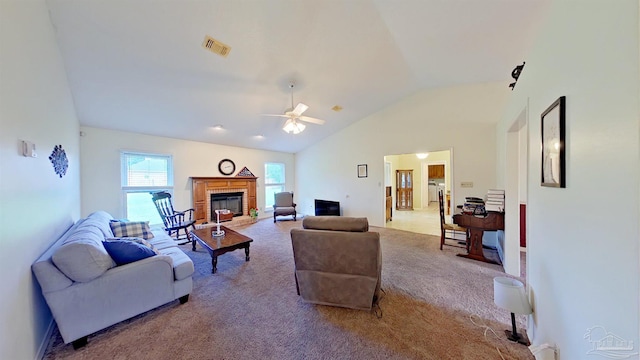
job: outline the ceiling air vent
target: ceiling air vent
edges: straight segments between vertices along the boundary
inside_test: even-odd
[[[231,47],[205,34],[205,38],[202,44],[204,48],[214,53],[224,57],[227,57],[231,49]]]

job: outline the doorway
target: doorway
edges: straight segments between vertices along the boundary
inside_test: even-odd
[[[516,276],[528,273],[525,269],[521,269],[521,256],[527,264],[525,251],[521,255],[521,238],[526,236],[526,225],[527,219],[526,212],[528,177],[528,160],[529,156],[528,135],[528,106],[525,106],[508,130],[506,136],[505,189],[505,209],[514,209],[505,212],[505,227],[504,236],[502,240],[504,252],[504,269],[506,273]]]
[[[423,199],[422,200],[424,207],[431,205],[431,203],[438,202],[438,192],[441,191],[446,195],[450,188],[447,186],[448,182],[448,174],[449,170],[447,164],[449,162],[442,160],[423,162],[422,167],[423,180],[421,185],[423,189],[422,192]]]
[[[425,234],[440,236],[440,225],[439,208],[437,198],[437,192],[429,201],[429,165],[440,165],[444,171],[443,189],[445,193],[451,190],[453,181],[452,170],[452,149],[419,154],[388,155],[384,157],[385,171],[385,194],[388,186],[393,198],[389,199],[385,195],[385,202],[393,204],[393,213],[390,219],[385,221],[385,227]],[[395,211],[397,187],[395,176],[397,170],[413,170],[413,211]],[[385,219],[389,218],[386,213]],[[436,176],[430,179],[435,180]],[[451,222],[451,218],[446,221]]]

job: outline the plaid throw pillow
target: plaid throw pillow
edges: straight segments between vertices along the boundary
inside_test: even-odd
[[[136,222],[130,221],[110,220],[110,226],[115,237],[121,238],[124,237],[137,237],[145,239],[150,239],[154,237],[149,227],[149,222]]]

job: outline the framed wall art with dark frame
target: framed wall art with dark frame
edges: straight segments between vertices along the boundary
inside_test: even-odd
[[[367,164],[361,164],[357,165],[357,172],[358,178],[365,178],[369,175],[368,174]]]
[[[548,107],[541,115],[541,158],[542,162],[541,167],[541,186],[562,188],[566,188],[565,135],[565,105],[566,101],[565,96],[561,96]]]

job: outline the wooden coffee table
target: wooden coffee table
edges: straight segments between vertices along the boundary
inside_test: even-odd
[[[192,250],[195,251],[196,241],[209,252],[212,258],[212,273],[216,273],[217,269],[217,257],[225,253],[239,249],[245,249],[246,261],[250,261],[249,251],[250,243],[254,240],[224,226],[221,226],[220,229],[225,231],[225,235],[222,237],[216,237],[212,236],[212,231],[216,230],[216,227],[210,227],[191,231],[192,245]]]

